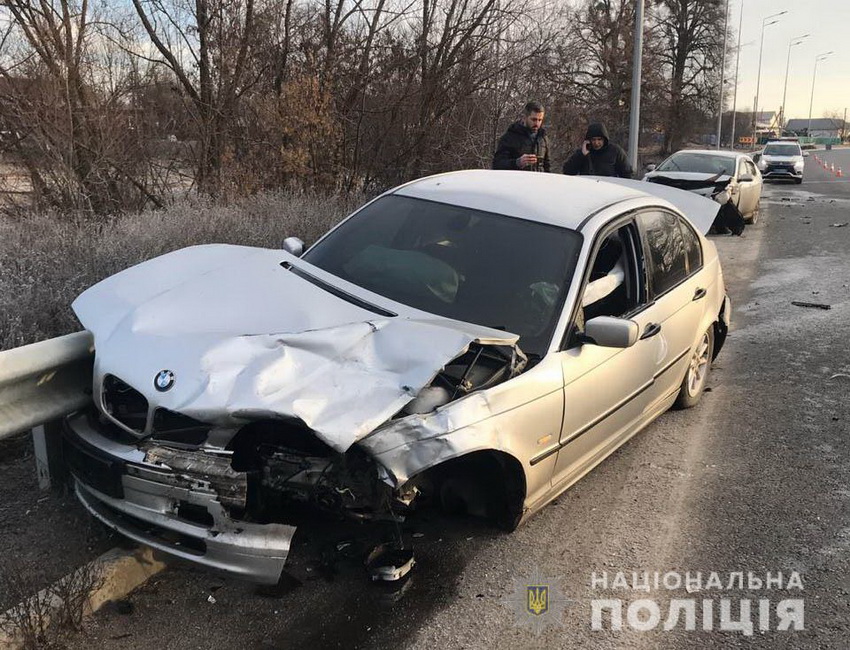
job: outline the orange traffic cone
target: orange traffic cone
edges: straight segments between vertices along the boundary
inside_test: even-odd
[[[840,178],[843,176],[841,168],[839,167],[836,172],[836,176]]]

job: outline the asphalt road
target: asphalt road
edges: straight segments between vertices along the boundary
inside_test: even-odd
[[[405,531],[416,545],[418,565],[404,589],[391,593],[368,583],[360,562],[336,551],[336,543],[357,538],[364,530],[300,530],[291,559],[292,580],[277,594],[259,594],[249,585],[187,568],[171,568],[129,598],[130,607],[109,609],[97,615],[69,647],[132,648],[658,648],[725,647],[794,648],[850,648],[850,444],[850,355],[847,344],[850,335],[850,227],[833,227],[850,219],[850,181],[827,173],[809,158],[805,181],[801,186],[772,184],[765,188],[761,219],[741,237],[716,237],[734,307],[734,329],[709,378],[711,390],[696,409],[666,414],[511,536],[500,534],[472,521],[425,522]],[[620,599],[623,609],[622,630],[613,630],[606,614],[599,631],[592,629],[592,600]],[[549,610],[544,620],[524,612],[527,584],[550,584]],[[803,629],[778,630],[777,604],[788,598],[804,609]],[[692,577],[691,588],[654,589],[654,573]],[[633,587],[632,572],[649,573],[650,591],[613,588],[619,571]],[[747,573],[761,579],[783,573],[783,589],[748,589]],[[744,599],[750,601],[753,634],[733,629]],[[629,605],[643,598],[660,610],[660,622],[651,627],[651,606],[629,619]],[[850,150],[817,153],[850,173]],[[759,602],[770,601],[765,629],[759,630]],[[713,601],[709,630],[703,629],[704,600]],[[792,301],[829,304],[829,310],[793,306]],[[693,606],[697,622],[688,629],[685,611]],[[723,588],[706,587],[713,571]],[[592,582],[606,572],[608,589]],[[702,590],[693,589],[696,572],[701,572]],[[785,589],[794,574],[800,581]],[[724,599],[732,614],[723,616]]]

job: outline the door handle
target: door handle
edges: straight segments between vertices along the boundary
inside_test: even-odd
[[[705,297],[707,294],[707,289],[703,288],[697,288],[692,299],[692,301],[696,301],[701,299]]]
[[[642,340],[650,338],[660,333],[661,329],[661,325],[658,323],[649,323],[646,327],[644,331],[639,340]]]

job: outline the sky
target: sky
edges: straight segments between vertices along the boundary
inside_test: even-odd
[[[743,27],[741,31],[741,44],[753,43],[741,48],[738,78],[737,109],[752,109],[756,90],[760,33],[764,17],[783,11],[789,12],[777,18],[778,22],[765,28],[759,106],[762,111],[778,111],[781,105],[789,42],[794,37],[812,34],[801,43],[792,48],[788,81],[786,118],[808,118],[815,59],[819,54],[834,50],[832,55],[818,63],[812,112],[812,117],[822,117],[825,112],[841,112],[850,107],[850,0],[729,0],[730,23],[736,35],[743,5]],[[734,50],[727,55],[732,57],[730,84],[734,82]],[[726,110],[731,110],[731,95]]]

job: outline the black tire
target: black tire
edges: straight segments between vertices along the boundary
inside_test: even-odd
[[[794,179],[795,184],[802,184],[803,180],[804,179],[800,178],[798,179]]]
[[[702,336],[691,354],[688,367],[679,389],[679,393],[673,407],[679,409],[691,408],[698,404],[707,384],[713,355],[714,341],[714,327],[712,324]]]

